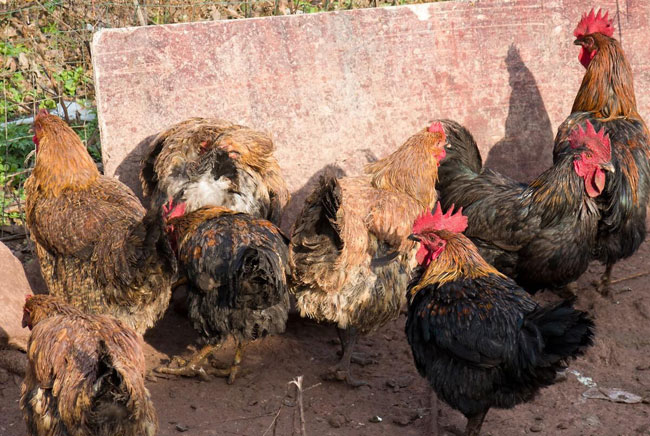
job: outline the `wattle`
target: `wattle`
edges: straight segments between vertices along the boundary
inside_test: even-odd
[[[429,252],[425,247],[424,244],[420,244],[420,246],[416,254],[416,258],[418,265],[425,266],[426,268],[431,261],[431,256]]]
[[[605,174],[603,170],[598,167],[595,171],[588,175],[585,179],[585,185],[586,191],[589,196],[593,198],[599,196],[603,192],[605,185],[606,178]]]
[[[590,52],[585,49],[585,47],[581,47],[581,49],[578,58],[582,65],[587,69],[591,61],[594,57],[596,53],[596,49]]]

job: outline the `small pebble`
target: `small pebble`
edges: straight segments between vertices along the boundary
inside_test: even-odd
[[[590,416],[585,419],[585,420],[590,426],[597,427],[601,426],[601,423],[597,416],[593,415]]]
[[[534,425],[530,427],[530,431],[534,433],[537,433],[542,431],[543,429],[544,428],[540,425]]]
[[[369,419],[369,422],[374,423],[379,423],[383,421],[383,419],[379,416],[375,415]]]
[[[328,418],[328,422],[330,426],[334,428],[338,428],[342,427],[345,423],[346,420],[344,416],[340,414],[335,414],[337,415],[332,415]]]
[[[175,428],[176,428],[177,431],[181,432],[185,432],[189,430],[189,427],[181,424],[177,424]]]
[[[401,426],[408,426],[412,421],[410,417],[405,415],[401,415],[393,418],[393,422],[398,425]]]
[[[557,424],[557,428],[561,430],[564,430],[569,428],[568,424],[565,422],[561,422]]]

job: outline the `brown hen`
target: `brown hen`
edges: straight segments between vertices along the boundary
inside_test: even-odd
[[[207,206],[219,206],[268,220],[278,225],[282,209],[288,200],[289,194],[276,159],[273,155],[274,146],[270,136],[244,126],[236,125],[223,120],[206,118],[192,118],[175,125],[160,134],[151,142],[143,160],[140,177],[145,195],[151,195],[150,209],[157,212],[171,198],[178,198],[179,193],[183,193],[181,200],[185,202],[188,212]]]
[[[308,199],[294,226],[290,246],[290,263],[298,307],[302,315],[336,324],[342,345],[342,356],[339,364],[325,377],[345,381],[354,387],[366,383],[352,379],[349,369],[353,349],[359,333],[365,334],[377,329],[396,317],[405,301],[405,292],[414,262],[414,244],[407,239],[414,219],[424,210],[435,205],[438,161],[444,156],[445,135],[441,123],[435,123],[410,138],[391,155],[368,166],[364,176],[337,179],[325,177]]]
[[[44,278],[51,293],[85,312],[111,314],[140,333],[153,325],[167,307],[171,293],[171,283],[175,269],[175,260],[158,220],[144,220],[145,211],[131,190],[115,179],[101,175],[80,139],[65,122],[43,110],[37,116],[34,123],[36,150],[36,162],[33,172],[26,182],[26,221],[36,248]]]
[[[38,295],[29,297],[24,305],[23,325],[32,329],[28,347],[28,369],[22,385],[20,403],[30,436],[153,436],[157,430],[157,417],[147,389],[144,384],[145,359],[142,350],[142,339],[137,333],[110,316],[85,314],[53,296]]]

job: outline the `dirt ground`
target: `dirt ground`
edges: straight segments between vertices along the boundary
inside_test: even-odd
[[[207,382],[182,378],[159,379],[148,383],[159,417],[160,436],[183,434],[190,436],[244,435],[259,436],[300,434],[299,406],[296,400],[296,388],[288,383],[303,375],[303,403],[306,434],[328,436],[430,435],[431,421],[431,392],[426,382],[416,373],[403,330],[405,319],[404,315],[381,330],[361,340],[359,350],[371,355],[377,362],[364,367],[354,366],[356,376],[370,382],[371,386],[353,389],[339,383],[322,381],[319,375],[336,362],[337,341],[334,327],[319,325],[294,314],[289,321],[286,334],[254,343],[246,349],[241,375],[231,387],[223,379],[215,378]],[[601,388],[617,388],[650,399],[650,314],[649,275],[614,284],[614,301],[605,300],[595,292],[591,283],[604,269],[595,263],[580,280],[577,306],[592,313],[597,325],[596,345],[584,356],[571,364],[566,379],[543,391],[533,402],[508,410],[493,410],[488,413],[482,435],[509,436],[529,434],[572,436],[617,436],[650,435],[650,407],[647,402],[628,404],[585,398],[582,394],[589,389],[587,376]],[[168,356],[186,352],[186,346],[197,338],[187,321],[173,306],[159,325],[145,336],[148,367],[157,365]],[[25,429],[18,406],[20,378],[6,375],[0,379],[0,436],[24,436]],[[649,271],[650,243],[645,243],[637,254],[614,268],[614,280]],[[439,413],[446,434],[454,435],[464,428],[465,420],[461,414],[443,405]],[[223,363],[229,362],[234,352],[230,343],[217,355]],[[535,297],[542,302],[558,298],[547,292]]]

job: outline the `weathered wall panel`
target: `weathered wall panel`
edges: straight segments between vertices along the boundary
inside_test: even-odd
[[[308,15],[105,30],[97,34],[93,43],[93,59],[105,169],[138,190],[137,169],[142,140],[173,123],[192,116],[217,116],[272,133],[280,163],[295,197],[286,226],[309,189],[305,185],[327,166],[337,166],[349,174],[357,174],[368,159],[384,156],[433,118],[446,117],[458,120],[473,131],[489,166],[521,179],[530,179],[551,164],[551,143],[556,128],[568,114],[585,69],[577,61],[578,47],[574,46],[572,32],[582,13],[594,6],[585,0],[482,0],[476,3],[452,2]],[[642,0],[620,1],[616,27],[635,73],[637,96],[642,114],[649,113],[650,53],[647,38],[650,2]],[[598,5],[616,14],[616,0],[604,0]]]

